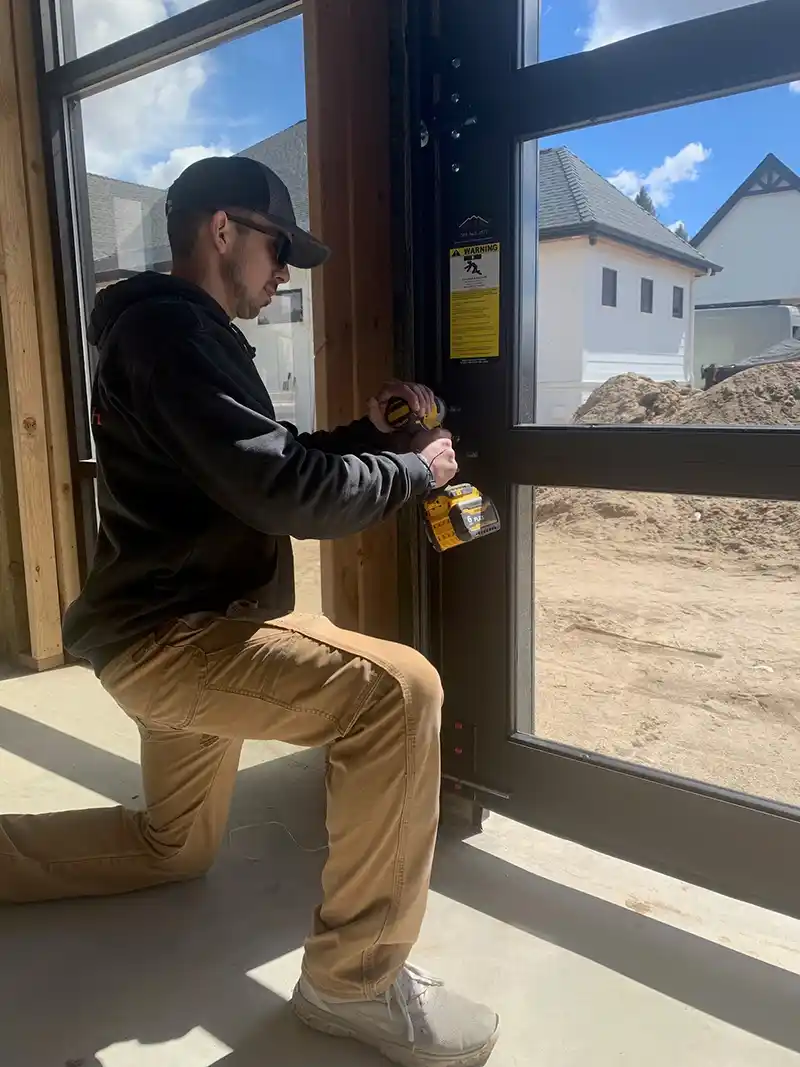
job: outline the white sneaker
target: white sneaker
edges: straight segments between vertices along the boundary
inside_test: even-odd
[[[488,1008],[448,991],[441,982],[406,964],[394,985],[384,994],[372,1001],[342,1001],[326,997],[317,992],[305,976],[300,979],[293,996],[292,1006],[299,1018],[310,1027],[332,1036],[352,1038],[377,1049],[390,1060],[405,1067],[484,1067],[499,1035],[499,1016]]]

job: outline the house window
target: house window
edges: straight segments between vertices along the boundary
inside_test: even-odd
[[[641,278],[641,294],[640,309],[642,313],[653,314],[654,292],[654,283],[652,279]]]
[[[617,271],[609,268],[603,268],[602,287],[602,306],[613,307],[617,307],[617,289],[618,275]]]
[[[291,289],[278,291],[270,304],[260,311],[258,321],[259,325],[272,325],[298,323],[304,322],[303,293],[301,289]]]
[[[673,289],[673,317],[680,319],[684,318],[684,287],[675,286]]]

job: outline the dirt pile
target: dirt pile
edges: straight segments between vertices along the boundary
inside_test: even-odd
[[[785,566],[800,571],[800,503],[691,497],[589,489],[543,488],[536,493],[535,523],[538,528],[556,530],[583,538],[668,545],[678,548],[719,552],[744,557],[755,566]],[[641,375],[623,374],[598,387],[573,418],[577,424],[750,425],[787,426],[800,424],[800,364],[779,364],[743,372],[707,391],[695,391],[675,383],[657,383]]]
[[[791,502],[745,500],[639,493],[605,490],[546,487],[537,490],[535,520],[537,529],[554,531],[587,540],[601,539],[607,543],[636,543],[643,548],[669,545],[682,551],[719,552],[746,559],[757,567],[786,567],[800,572],[800,504]],[[705,555],[697,554],[696,563],[706,562]]]
[[[800,364],[784,363],[755,368],[742,372],[706,391],[692,391],[670,417],[658,417],[651,421],[685,425],[752,425],[787,426],[800,424]]]
[[[577,424],[611,425],[648,423],[658,421],[672,421],[672,417],[692,393],[690,386],[681,386],[674,382],[658,383],[647,377],[632,373],[626,373],[612,378],[596,389],[578,410],[573,420]]]
[[[587,425],[657,424],[682,425],[800,425],[800,364],[785,363],[756,368],[738,374],[707,391],[694,390],[690,387],[673,382],[656,382],[642,375],[627,373],[613,377],[595,390],[575,414],[573,423]]]

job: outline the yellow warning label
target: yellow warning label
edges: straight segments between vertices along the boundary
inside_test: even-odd
[[[461,360],[475,359],[484,360],[499,357],[500,329],[500,243],[492,243],[450,249],[450,305],[451,331],[450,358]]]
[[[468,246],[464,247],[451,249],[451,258],[481,255],[500,251],[500,243],[491,243],[489,244]]]

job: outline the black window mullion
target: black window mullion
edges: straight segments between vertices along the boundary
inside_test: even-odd
[[[521,426],[501,435],[489,434],[477,443],[487,477],[522,485],[551,485],[763,499],[800,500],[800,433],[796,429],[775,427],[599,426],[550,427]]]
[[[88,54],[71,60],[49,71],[44,77],[44,92],[54,99],[81,94],[95,93],[206,49],[222,39],[246,33],[258,22],[272,15],[276,21],[298,14],[301,9],[301,0],[208,0]]]
[[[478,120],[511,138],[530,139],[793,80],[800,78],[800,5],[794,0],[762,0],[756,3],[655,30],[597,49],[505,72],[477,83],[472,100]]]

